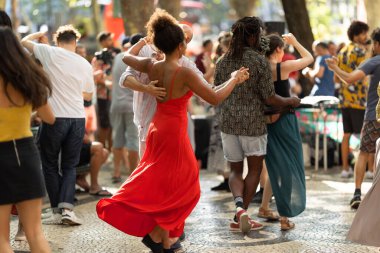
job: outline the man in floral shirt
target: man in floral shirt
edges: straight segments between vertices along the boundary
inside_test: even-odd
[[[356,82],[348,84],[344,84],[339,80],[341,87],[339,93],[339,98],[341,103],[343,122],[344,134],[342,142],[342,165],[343,169],[340,177],[347,178],[352,176],[353,172],[348,163],[349,145],[350,138],[352,134],[360,134],[363,123],[366,104],[366,98],[368,86],[367,80],[365,78]],[[347,46],[342,49],[338,55],[339,62],[338,67],[344,71],[350,73],[356,69],[366,58],[366,44],[368,40],[368,34],[369,28],[367,24],[360,21],[353,21],[350,26],[347,33],[349,38],[351,41]]]

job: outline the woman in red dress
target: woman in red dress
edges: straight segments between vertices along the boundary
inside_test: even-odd
[[[189,69],[180,67],[178,61],[186,50],[186,45],[183,32],[174,18],[163,10],[156,10],[148,25],[148,34],[153,33],[153,41],[156,47],[165,53],[165,60],[153,63],[152,59],[133,56],[128,54],[124,55],[124,62],[138,71],[148,73],[150,80],[158,80],[158,85],[168,89],[168,95],[163,101],[158,101],[157,110],[149,129],[147,140],[147,148],[139,165],[114,196],[108,199],[101,199],[97,205],[97,211],[99,218],[125,233],[144,238],[142,242],[154,252],[174,252],[170,247],[183,232],[185,221],[196,205],[200,196],[199,173],[196,160],[187,133],[187,103],[193,92],[209,103],[215,105],[224,100],[233,90],[236,85],[245,81],[250,75],[245,67],[232,73],[230,78],[219,90],[215,91],[204,85],[194,72]]]

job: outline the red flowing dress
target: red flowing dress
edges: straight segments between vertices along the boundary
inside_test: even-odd
[[[150,125],[146,143],[147,147],[139,165],[117,192],[110,198],[100,200],[96,207],[99,218],[120,230],[130,235],[142,237],[151,232],[156,225],[169,231],[170,237],[179,237],[183,232],[185,221],[199,201],[200,195],[199,172],[196,159],[187,133],[187,109],[188,101],[192,95],[191,90],[179,98],[171,99],[171,95],[177,69],[171,81],[168,101],[161,103],[157,103],[157,111]]]

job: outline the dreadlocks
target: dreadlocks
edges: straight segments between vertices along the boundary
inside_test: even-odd
[[[225,55],[237,59],[241,59],[243,56],[244,47],[250,47],[256,50],[260,50],[260,41],[261,33],[263,29],[263,24],[261,20],[257,17],[244,17],[236,22],[232,27],[231,30],[233,34],[229,49]]]

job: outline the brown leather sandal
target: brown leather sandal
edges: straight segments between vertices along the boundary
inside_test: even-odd
[[[295,226],[296,225],[292,222],[286,217],[282,217],[281,216],[280,221],[281,230],[286,231],[294,228]]]
[[[280,217],[278,213],[271,209],[265,209],[261,207],[259,209],[258,215],[257,215],[258,217],[266,219],[272,221],[276,221],[280,219]]]

